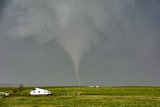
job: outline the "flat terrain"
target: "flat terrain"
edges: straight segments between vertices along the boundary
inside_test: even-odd
[[[35,88],[33,87],[24,87],[22,92],[13,93],[14,88],[0,88],[0,91],[4,91],[9,93],[12,94],[8,97],[2,98],[0,98],[0,107],[160,107],[160,87],[152,87],[146,86],[148,87],[137,86],[133,87],[128,86],[129,87],[79,87],[39,87],[41,88],[49,90],[52,92],[52,96],[31,96],[30,97],[29,92]]]

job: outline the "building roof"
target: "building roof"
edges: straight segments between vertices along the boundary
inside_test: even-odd
[[[34,89],[36,90],[40,90],[44,91],[45,90],[46,92],[46,89],[36,88]],[[48,90],[47,89],[47,91],[48,91]]]

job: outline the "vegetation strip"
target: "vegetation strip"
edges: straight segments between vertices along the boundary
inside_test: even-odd
[[[17,87],[6,87],[0,88],[0,92],[6,92],[10,94],[9,96],[4,98],[0,98],[0,105],[4,105],[1,107],[46,107],[63,106],[74,107],[78,106],[83,107],[98,107],[96,106],[105,107],[152,107],[159,107],[160,105],[160,87],[86,87],[39,87],[43,89],[50,90],[53,94],[49,96],[32,96],[28,93],[36,87],[22,87],[22,85],[20,91],[18,91],[20,89]],[[16,93],[14,93],[15,89],[17,89]]]

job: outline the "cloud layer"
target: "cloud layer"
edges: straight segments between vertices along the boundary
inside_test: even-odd
[[[6,7],[2,11],[3,15],[1,23],[0,30],[1,34],[12,38],[13,39],[24,39],[28,37],[32,37],[37,41],[43,44],[51,41],[63,48],[67,52],[71,58],[74,65],[74,69],[77,80],[77,84],[80,85],[79,68],[80,62],[86,51],[90,49],[91,47],[103,42],[105,42],[111,49],[111,50],[115,49],[117,51],[118,55],[126,53],[131,57],[139,58],[143,60],[148,59],[155,59],[160,56],[158,55],[159,51],[156,46],[159,45],[157,39],[160,40],[158,36],[159,36],[160,21],[156,17],[160,16],[159,11],[160,4],[158,0],[140,0],[142,1],[134,0],[76,0],[14,0],[8,0]]]

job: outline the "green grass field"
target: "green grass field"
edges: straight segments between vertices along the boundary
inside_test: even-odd
[[[24,89],[22,93],[13,94],[12,90],[14,89],[12,88],[0,88],[0,91],[4,91],[9,93],[12,94],[8,97],[3,98],[5,99],[0,98],[0,107],[160,107],[160,87],[142,87],[135,86],[137,87],[97,87],[99,88],[93,87],[41,87],[41,88],[49,90],[53,93],[51,96],[31,96],[30,97],[29,92],[34,89],[33,87],[29,87],[25,88]]]

